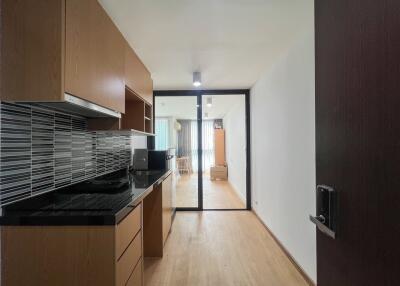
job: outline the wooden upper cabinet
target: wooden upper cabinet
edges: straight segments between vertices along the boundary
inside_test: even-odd
[[[1,87],[0,100],[24,102],[64,102],[64,92],[116,111],[125,112],[125,39],[101,6],[96,0],[0,0],[1,14],[0,20],[1,24]]]
[[[125,40],[117,28],[101,6],[96,0],[66,0],[66,34],[65,57],[65,92],[78,96],[84,99],[120,112],[125,112],[125,60],[124,56],[125,50]]]
[[[142,62],[126,41],[125,43],[125,82],[126,86],[134,92],[151,105],[153,104],[153,82],[150,73]]]
[[[24,1],[0,0],[1,9],[0,24],[1,62],[0,75],[1,86],[0,99],[8,101],[57,101],[63,99],[64,84],[64,70],[62,56],[64,52],[64,28],[65,2],[52,0]]]

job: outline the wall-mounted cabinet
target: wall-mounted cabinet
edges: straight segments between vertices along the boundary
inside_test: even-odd
[[[123,55],[125,50],[125,41],[122,35],[104,10],[96,0],[66,0],[65,17],[66,22],[65,27],[65,91],[69,93],[118,111],[125,112],[125,106],[124,95],[125,89],[125,60]]]
[[[143,132],[147,134],[153,134],[153,123],[152,106],[142,98],[128,88],[126,88],[125,97],[126,103],[125,101],[126,109],[125,114],[122,115],[121,119],[121,130],[134,130]]]
[[[125,112],[120,119],[116,118],[105,118],[93,119],[89,120],[89,126],[88,126],[90,130],[109,130],[127,132],[131,132],[139,134],[153,136],[153,121],[152,106],[134,92],[127,87],[126,86],[125,93]]]
[[[153,133],[153,116],[152,112],[153,92],[153,84],[150,73],[129,45],[97,0],[42,0],[38,1],[22,0],[0,0],[2,15],[1,20],[1,51],[2,59],[0,100],[18,102],[33,102],[46,104],[67,112],[79,113],[87,117],[95,117],[99,115],[105,118],[91,119],[89,126],[91,130],[119,130],[128,131],[133,130],[143,133]],[[87,108],[90,103],[96,104],[95,108]],[[83,109],[77,110],[76,105],[79,103]]]
[[[146,102],[151,105],[153,104],[153,82],[150,73],[142,62],[127,42],[125,48],[125,83],[128,88],[142,98]]]
[[[130,90],[127,87],[125,95],[127,109],[126,107],[126,113],[122,116],[121,121],[121,127],[125,130],[129,129],[133,129],[141,131],[145,131],[145,101],[136,95]]]
[[[2,38],[1,46],[2,62],[1,87],[1,100],[23,102],[65,102],[65,92],[80,98],[118,112],[125,112],[124,94],[125,90],[125,40],[99,3],[95,0],[54,0],[26,1],[2,0],[1,4],[2,18],[1,16]]]

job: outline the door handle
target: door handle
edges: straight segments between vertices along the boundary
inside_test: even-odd
[[[314,221],[314,219],[317,220],[323,224],[327,221],[326,220],[324,216],[322,215],[318,215],[320,216],[314,216],[313,219]]]
[[[314,223],[320,231],[324,233],[330,237],[334,239],[335,239],[336,235],[336,233],[332,230],[327,227],[324,223],[325,222],[325,218],[321,215],[319,216],[315,216],[309,215],[309,217],[310,221]]]
[[[310,221],[314,223],[321,232],[334,239],[335,239],[336,235],[337,211],[337,193],[334,188],[326,185],[318,185],[316,189],[316,216],[309,216]]]

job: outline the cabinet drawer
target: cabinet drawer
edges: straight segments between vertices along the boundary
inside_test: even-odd
[[[133,272],[129,278],[128,282],[127,282],[126,286],[142,286],[143,284],[142,279],[143,281],[142,264],[142,260],[140,260],[136,266],[135,270]]]
[[[116,227],[116,258],[119,259],[125,250],[138,232],[141,228],[141,210],[142,206],[140,203],[136,208],[129,213]]]
[[[140,231],[130,244],[117,263],[116,278],[116,286],[126,285],[127,282],[132,272],[140,259],[142,255],[142,234]]]

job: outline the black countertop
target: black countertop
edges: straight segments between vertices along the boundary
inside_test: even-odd
[[[138,204],[159,184],[172,172],[168,170],[158,170],[129,172],[126,170],[121,170],[90,180],[21,201],[4,207],[0,219],[0,225],[110,225],[115,225],[120,221]]]

